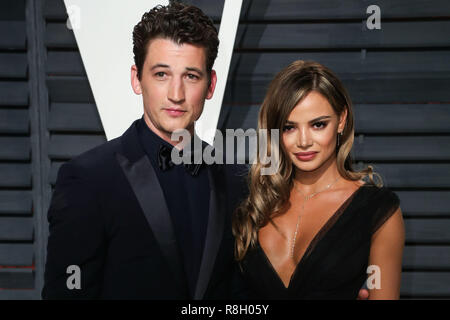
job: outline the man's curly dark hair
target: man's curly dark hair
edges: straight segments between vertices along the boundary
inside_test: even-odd
[[[206,67],[208,75],[210,75],[215,60],[217,56],[219,42],[218,33],[211,19],[207,16],[197,7],[173,1],[169,5],[165,6],[158,5],[143,15],[141,21],[134,27],[133,34],[133,51],[135,64],[137,68],[139,81],[141,79],[142,71],[147,52],[147,49],[150,41],[157,38],[169,39],[178,44],[187,43],[205,48],[206,58]]]

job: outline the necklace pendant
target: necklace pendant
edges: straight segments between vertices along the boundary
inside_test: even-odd
[[[294,185],[298,192],[302,195],[304,199],[304,203],[302,203],[301,211],[298,215],[297,222],[295,230],[294,235],[291,241],[292,241],[290,248],[290,256],[294,262],[295,263],[294,253],[298,230],[300,218],[304,210],[304,206],[305,202],[309,200],[317,194],[318,194],[328,189],[336,183],[340,177],[338,176],[335,181],[327,185],[323,190],[317,191],[309,195],[304,195],[299,188]]]

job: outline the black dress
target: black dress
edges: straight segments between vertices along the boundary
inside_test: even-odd
[[[396,194],[385,187],[379,188],[370,184],[364,184],[348,198],[323,226],[310,243],[303,256],[297,265],[286,288],[259,244],[254,248],[250,249],[241,264],[242,275],[250,290],[250,298],[255,299],[356,299],[360,290],[367,278],[367,270],[370,251],[371,237],[376,231],[399,207],[399,199]]]

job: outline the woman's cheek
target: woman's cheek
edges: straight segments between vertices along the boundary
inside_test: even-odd
[[[315,141],[319,144],[321,148],[329,149],[334,147],[333,140],[334,142],[333,135],[333,131],[326,128],[327,129],[316,132],[315,137]]]
[[[291,153],[292,152],[292,148],[295,148],[295,135],[291,133],[283,133],[282,137],[282,141],[285,149],[288,153]]]

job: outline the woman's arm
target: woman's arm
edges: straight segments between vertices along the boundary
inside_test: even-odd
[[[369,265],[379,266],[381,280],[381,288],[377,288],[369,289],[369,300],[386,299],[399,299],[400,293],[400,288],[402,264],[402,259],[405,237],[404,225],[401,210],[399,207],[390,218],[374,233],[372,237],[369,261]]]

